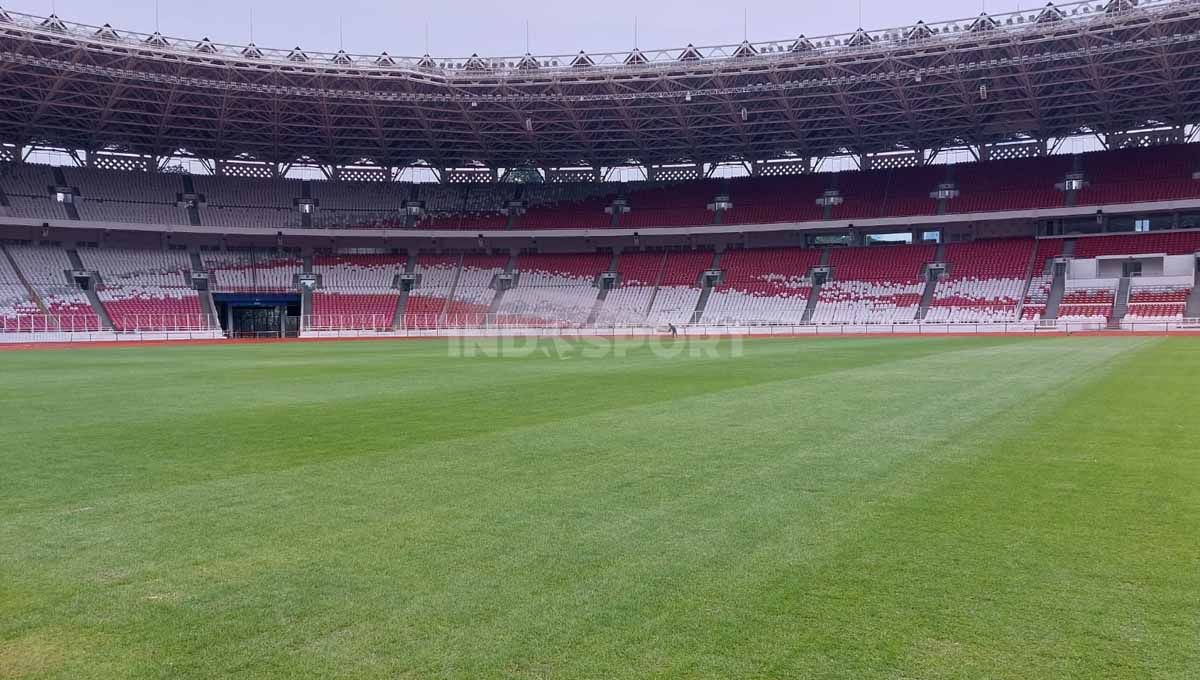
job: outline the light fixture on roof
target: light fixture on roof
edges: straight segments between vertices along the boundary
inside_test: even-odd
[[[740,111],[740,116],[742,121],[744,122],[748,121],[749,113],[747,109],[744,106]]]
[[[685,102],[689,102],[689,104],[692,100],[692,95],[690,91],[685,94]]]

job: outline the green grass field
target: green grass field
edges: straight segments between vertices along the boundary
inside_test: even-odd
[[[720,347],[720,357],[667,356],[641,345],[621,345],[623,357],[585,358],[580,351],[503,358],[455,357],[438,340],[0,352],[0,678],[887,678],[1200,678],[1200,340],[1185,338],[1051,338],[764,340]]]

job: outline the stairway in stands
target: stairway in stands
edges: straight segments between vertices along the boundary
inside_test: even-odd
[[[495,290],[495,294],[488,308],[488,314],[494,318],[498,312],[507,288],[501,284],[499,278],[495,278],[493,284]],[[507,274],[513,274],[515,267],[517,258],[516,254],[511,254],[505,266],[504,271]]]
[[[702,321],[704,312],[712,292],[712,287],[706,277],[702,284],[702,290],[697,302],[694,312],[691,319],[691,323],[699,323]],[[714,252],[711,264],[710,269],[719,271],[722,252]]]
[[[301,286],[301,318],[311,318],[314,313],[313,290],[307,286]],[[302,274],[313,274],[313,256],[311,254],[302,256]]]
[[[102,284],[97,271],[92,278],[92,284],[84,292],[95,314],[99,318],[102,330],[110,331],[114,329],[113,323],[96,290],[96,286]],[[76,249],[67,249],[67,253],[73,268],[77,271],[87,271]]]
[[[940,277],[932,274],[927,266],[923,272],[926,277],[926,286],[923,292],[920,304],[916,314],[916,320],[924,320],[933,301]],[[944,263],[946,256],[945,244],[939,243],[935,256],[934,263]]]
[[[1053,282],[1042,318],[1046,320],[1054,320],[1058,318],[1059,310],[1066,289],[1066,267],[1055,269]],[[1072,257],[1075,249],[1075,239],[1069,239],[1063,242],[1062,257]]]
[[[79,221],[80,217],[76,205],[72,202],[64,202],[62,206],[70,220]],[[63,187],[70,186],[61,167],[53,167],[53,175],[57,186]]]
[[[212,329],[220,329],[220,321],[219,316],[212,293],[212,284],[211,278],[203,290],[198,291],[202,310],[210,317],[210,325]],[[198,251],[190,251],[189,254],[193,273],[207,273],[201,256]]]
[[[1113,307],[1108,324],[1108,328],[1120,330],[1121,326],[1121,322],[1125,317],[1128,311],[1131,287],[1131,281],[1130,277],[1126,276],[1120,279],[1118,289]]]
[[[1188,296],[1184,316],[1189,319],[1200,318],[1200,260],[1198,260],[1196,271],[1194,275],[1194,285]]]
[[[602,309],[609,292],[609,289],[599,284],[595,303],[586,321],[589,326],[594,324]],[[614,251],[608,267],[607,271],[612,272],[617,272],[620,259],[619,251]]]
[[[187,210],[190,226],[202,226],[199,209],[198,205],[190,205]],[[185,194],[195,194],[194,184],[191,175],[182,175],[182,180]]]
[[[802,316],[802,323],[810,323],[815,312],[820,299],[820,294],[823,284],[813,281],[811,287],[807,304]],[[828,267],[830,260],[830,250],[826,248],[822,250],[818,266],[821,267]]]

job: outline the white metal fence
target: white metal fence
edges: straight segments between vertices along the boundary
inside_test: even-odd
[[[212,315],[200,314],[124,314],[111,316],[114,332],[123,333],[204,331],[219,329],[219,323]],[[22,315],[13,317],[0,317],[0,332],[14,334],[55,333],[85,333],[105,330],[99,317],[95,315]]]
[[[220,325],[212,315],[208,314],[121,314],[111,316],[113,329],[119,332],[168,331],[187,331],[219,329]]]
[[[312,337],[503,335],[627,335],[669,332],[669,321],[660,320],[589,324],[577,320],[551,319],[500,314],[407,314],[398,319],[382,314],[314,315],[301,318],[300,335]],[[1200,319],[1174,319],[1158,321],[1126,321],[1113,330],[1103,321],[1055,321],[995,323],[925,323],[921,322],[812,324],[788,323],[674,323],[678,333],[690,336],[732,334],[759,335],[921,335],[978,334],[1077,333],[1111,330],[1135,333],[1200,332]],[[174,334],[184,337],[219,337],[224,333],[215,317],[203,314],[155,314],[151,315],[121,315],[113,318],[113,329],[105,330],[97,316],[84,315],[0,317],[0,334],[19,341],[37,341],[33,336],[54,340],[68,339],[72,336],[119,336],[123,339],[141,337],[152,339]]]
[[[823,335],[872,334],[909,335],[1052,333],[1092,332],[1110,330],[1106,321],[1052,321],[928,323],[924,322],[808,324],[796,323],[741,323],[725,321],[714,323],[692,323],[667,319],[655,319],[620,322],[587,323],[576,320],[549,319],[507,314],[407,314],[395,319],[388,315],[317,315],[303,317],[301,325],[301,334],[359,336],[373,334],[404,335],[452,334],[466,332],[474,334],[490,332],[542,334],[606,333],[621,334],[632,332],[667,332],[672,323],[680,334],[721,333]],[[1132,332],[1167,332],[1181,330],[1200,331],[1200,319],[1172,319],[1159,321],[1132,321],[1122,323],[1120,330]]]

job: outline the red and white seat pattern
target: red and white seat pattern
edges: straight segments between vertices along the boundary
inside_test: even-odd
[[[654,325],[689,323],[693,321],[702,290],[700,284],[701,274],[713,264],[713,253],[708,250],[669,253],[664,262],[659,284],[649,311],[647,320],[649,324]]]
[[[65,250],[55,247],[27,246],[6,246],[7,250],[45,307],[48,316],[47,329],[54,330],[59,327],[65,330],[88,331],[100,330],[100,322],[85,293],[69,281],[68,272],[74,268]]]
[[[1060,305],[1057,318],[1061,321],[1092,322],[1106,322],[1112,315],[1118,281],[1102,279],[1066,281],[1067,288]]]
[[[27,289],[9,263],[8,258],[0,255],[0,331],[7,332],[14,332],[24,327],[32,331],[34,325],[31,319],[43,316],[41,310],[30,297]]]
[[[1026,276],[1037,242],[1031,239],[1001,239],[948,245],[945,253],[950,272],[937,283],[933,299],[924,320],[931,323],[1000,322],[1015,321],[1017,308],[1025,288]]]
[[[203,312],[198,294],[193,289],[158,287],[144,288],[135,285],[116,288],[106,288],[98,291],[98,295],[116,331],[147,331],[206,330],[212,327],[210,315]]]
[[[516,266],[519,275],[516,287],[506,290],[497,311],[501,323],[519,323],[539,326],[580,325],[586,322],[595,307],[598,293],[596,276],[607,269],[611,259],[607,254],[535,254],[519,256]]]
[[[1054,278],[1052,275],[1043,274],[1032,277],[1028,291],[1023,305],[1022,320],[1031,321],[1037,321],[1041,319],[1045,312]]]
[[[296,276],[301,273],[303,264],[299,257],[267,250],[245,250],[240,251],[206,252],[202,254],[202,260],[210,275],[210,284],[213,290],[220,292],[294,293]]]
[[[1162,279],[1148,278],[1136,278],[1131,281],[1132,285],[1125,320],[1134,321],[1153,321],[1180,320],[1184,318],[1188,298],[1191,292],[1191,286],[1178,284],[1158,283]]]
[[[417,261],[415,271],[419,279],[418,286],[410,292],[403,321],[405,326],[411,328],[430,328],[438,326],[441,313],[446,309],[449,296],[457,275],[459,260],[459,256],[427,255],[419,255]]]
[[[396,276],[405,270],[407,259],[404,255],[386,254],[336,254],[314,256],[313,273],[320,276],[321,288],[312,295],[313,308],[308,327],[315,330],[384,330],[392,328],[400,292],[393,288]]]
[[[418,258],[416,270],[420,278],[417,288],[411,292],[405,311],[404,325],[411,328],[425,328],[439,326],[466,326],[479,325],[485,320],[496,291],[493,285],[496,276],[504,271],[509,258],[503,255],[465,255],[460,258],[455,256],[423,255]]]
[[[819,264],[822,251],[816,249],[781,248],[765,250],[735,250],[724,253],[719,264],[723,272],[723,281],[711,291],[702,320],[708,323],[731,324],[752,324],[797,323],[802,321],[811,292],[808,276],[810,269]]]
[[[391,293],[336,291],[317,290],[312,295],[313,312],[308,322],[308,328],[315,330],[386,330],[392,328],[399,295]]]
[[[604,325],[630,325],[641,324],[645,322],[666,257],[664,253],[629,252],[621,254],[618,261],[618,271],[620,276],[619,287],[609,290],[597,318],[597,322]]]
[[[812,322],[823,324],[880,324],[914,322],[925,286],[921,276],[924,265],[932,261],[936,254],[936,245],[890,245],[839,249],[831,253],[830,264],[833,268],[834,280],[822,285]]]
[[[198,293],[192,289],[188,277],[191,266],[190,257],[186,252],[177,250],[94,248],[81,248],[78,252],[84,268],[98,272],[102,283],[98,295],[116,331],[148,330],[207,330],[213,325],[209,315],[203,312]]]

